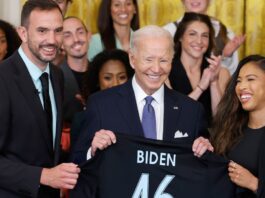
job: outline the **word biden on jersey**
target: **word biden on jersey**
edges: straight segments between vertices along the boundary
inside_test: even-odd
[[[176,163],[176,154],[167,153],[163,152],[159,153],[158,152],[150,151],[137,150],[137,164],[147,164],[154,165],[167,166],[171,166],[175,167]]]

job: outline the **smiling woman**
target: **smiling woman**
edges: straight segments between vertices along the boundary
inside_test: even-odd
[[[240,187],[238,191],[238,198],[252,198],[256,197],[263,198],[265,195],[264,189],[265,173],[264,169],[265,163],[265,108],[265,57],[258,55],[252,55],[245,58],[240,62],[236,71],[232,79],[229,83],[225,93],[221,101],[215,118],[214,119],[212,134],[212,142],[215,152],[225,156],[232,160],[228,168],[230,180]]]
[[[214,46],[214,31],[210,19],[207,15],[190,12],[185,14],[181,22],[179,23],[177,31],[174,38],[175,44],[175,56],[173,60],[171,72],[169,76],[170,85],[176,90],[187,95],[195,100],[197,100],[202,103],[206,111],[209,123],[211,122],[212,116],[215,112],[226,85],[230,77],[230,75],[227,69],[221,67],[220,60],[220,56],[210,55]]]
[[[84,83],[88,86],[84,90],[84,94],[86,99],[91,94],[97,91],[106,89],[115,86],[125,83],[129,78],[133,76],[133,71],[130,65],[128,55],[125,51],[117,49],[112,50],[105,50],[96,55],[92,62],[90,64],[87,81],[87,83]]]
[[[263,15],[265,8],[265,0],[255,0],[256,4],[252,1],[234,0],[211,0],[207,13],[208,14],[218,19],[231,28],[231,29],[236,35],[246,33],[247,35],[246,40],[242,47],[239,48],[239,57],[241,58],[246,54],[265,54],[265,49],[263,46],[265,45],[264,32],[265,26],[262,26],[264,19]],[[141,23],[141,27],[151,24],[155,24],[161,26],[173,21],[183,16],[184,11],[184,7],[182,4],[182,0],[141,0],[137,0],[139,11],[139,16]],[[69,16],[76,16],[82,19],[93,33],[99,32],[96,24],[96,20],[98,16],[98,9],[102,0],[74,0],[72,4],[69,7],[67,14]],[[18,0],[10,0],[8,1],[0,1],[0,19],[5,13],[8,15],[12,13],[15,13],[14,8],[19,3],[13,3]],[[8,9],[2,4],[10,4],[10,8]],[[22,4],[27,0],[20,0]],[[19,24],[19,19],[15,24]],[[12,14],[12,18],[16,16]],[[253,42],[254,39],[257,42]]]
[[[98,26],[99,34],[93,35],[90,43],[88,56],[90,60],[97,54],[105,49],[107,50],[119,48],[117,49],[122,49],[128,51],[130,44],[131,35],[133,31],[139,28],[139,22],[137,0],[105,0],[101,2],[99,10],[99,15],[97,24]]]

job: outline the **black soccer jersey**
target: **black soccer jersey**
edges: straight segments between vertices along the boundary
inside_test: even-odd
[[[201,158],[195,157],[191,149],[192,145],[183,144],[177,145],[163,141],[132,137],[126,135],[116,134],[117,138],[117,143],[109,147],[103,151],[98,152],[96,156],[81,166],[81,171],[76,188],[71,193],[71,198],[88,198],[92,197],[105,198],[183,198],[227,198],[234,197],[234,186],[230,181],[227,171],[227,165],[228,161],[223,158],[208,152]]]

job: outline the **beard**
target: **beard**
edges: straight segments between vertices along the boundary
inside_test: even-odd
[[[58,53],[59,49],[59,47],[57,45],[53,44],[40,44],[36,47],[30,39],[28,42],[28,47],[31,52],[35,57],[37,59],[41,62],[46,63],[53,61],[56,57]],[[47,56],[41,53],[41,49],[47,47],[51,47],[55,48],[55,53],[51,55],[47,55]]]

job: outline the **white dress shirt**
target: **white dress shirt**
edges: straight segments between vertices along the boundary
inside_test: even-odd
[[[154,99],[151,104],[153,107],[155,111],[156,120],[157,138],[158,140],[162,140],[163,139],[163,135],[164,117],[164,85],[151,95]],[[148,96],[139,85],[136,80],[135,75],[132,80],[132,86],[134,91],[137,107],[141,122],[142,120],[143,109],[146,102],[145,103],[145,98]]]
[[[162,85],[158,90],[151,95],[154,99],[151,104],[154,107],[156,119],[157,139],[162,141],[163,137],[164,115],[164,85]],[[142,120],[143,106],[144,108],[145,102],[145,97],[148,96],[143,90],[137,82],[134,75],[132,81],[132,85],[135,96],[138,111],[139,117],[140,115],[140,120]],[[88,150],[87,155],[87,159],[90,159],[91,157],[91,146]]]
[[[42,87],[40,79],[40,77],[45,71],[50,76],[50,72],[49,63],[47,63],[47,65],[44,71],[43,71],[28,58],[21,47],[18,50],[18,52],[25,64],[28,70],[33,82],[40,99],[43,109],[44,109],[43,99],[42,92]],[[49,92],[51,104],[52,112],[52,123],[53,143],[53,147],[55,143],[56,131],[57,111],[54,93],[50,77],[49,76]]]

